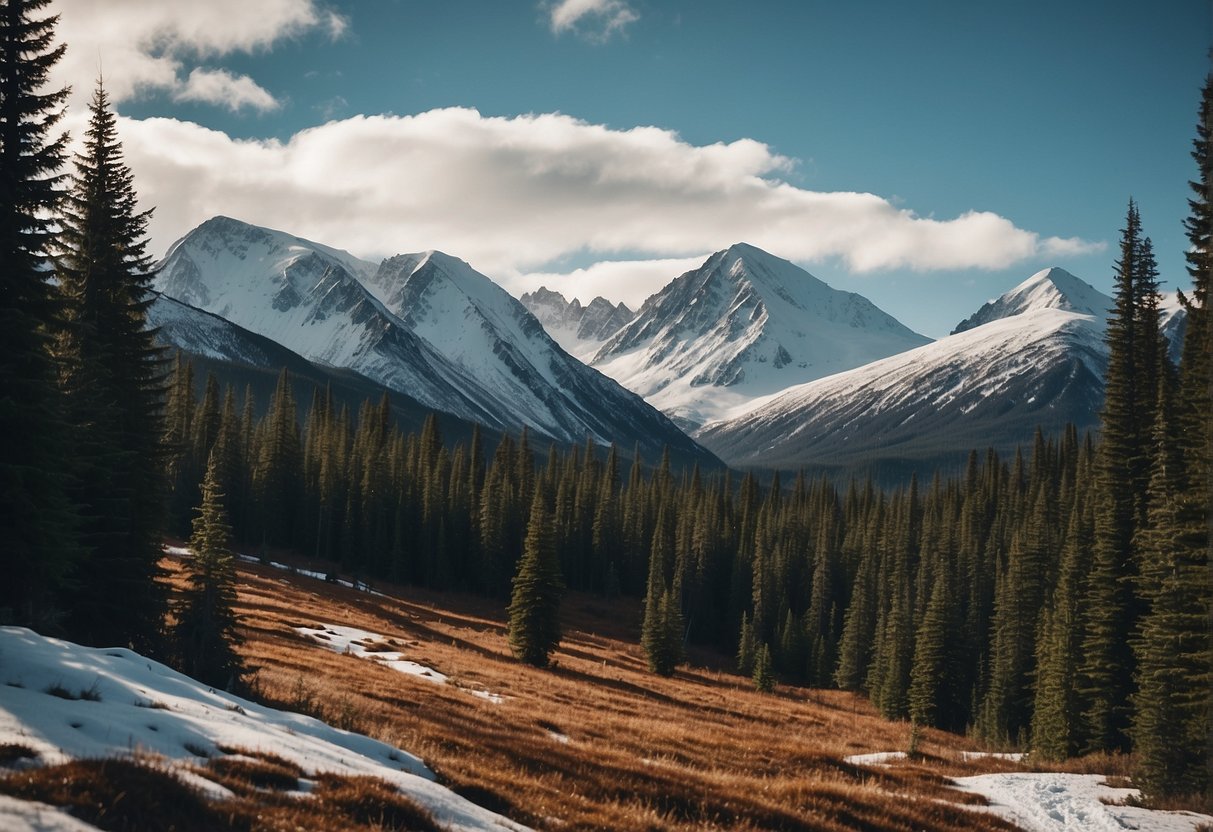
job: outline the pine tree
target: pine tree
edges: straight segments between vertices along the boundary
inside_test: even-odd
[[[1080,751],[1080,710],[1075,688],[1078,643],[1081,633],[1080,591],[1083,579],[1090,567],[1092,526],[1084,496],[1079,496],[1073,503],[1062,553],[1059,578],[1042,622],[1037,645],[1037,671],[1030,739],[1031,754],[1035,758],[1054,761],[1065,759]]]
[[[776,682],[771,652],[769,645],[763,643],[757,651],[752,675],[752,679],[756,689],[761,692],[769,693],[774,691]]]
[[[683,660],[682,619],[679,594],[671,590],[666,576],[671,555],[672,544],[666,509],[663,504],[657,521],[650,553],[649,573],[642,630],[642,643],[651,671],[664,676],[672,675],[676,667]]]
[[[149,212],[139,212],[130,169],[124,164],[113,111],[99,82],[90,106],[90,119],[63,215],[56,272],[66,303],[66,321],[59,347],[76,443],[76,499],[86,519],[83,530],[89,553],[81,566],[81,588],[73,599],[70,629],[76,640],[91,644],[131,644],[144,652],[156,649],[167,604],[166,590],[158,581],[164,506],[163,465],[169,458],[163,447],[164,358],[147,323],[151,260],[145,251]]]
[[[921,623],[917,631],[909,692],[909,714],[914,724],[960,731],[964,728],[965,716],[952,639],[959,627],[959,609],[952,594],[951,581],[945,570],[939,572]]]
[[[1161,386],[1159,416],[1154,435],[1154,463],[1150,486],[1150,528],[1141,535],[1142,592],[1150,607],[1135,645],[1138,661],[1138,688],[1133,697],[1134,710],[1132,732],[1137,761],[1134,780],[1149,797],[1199,793],[1208,787],[1203,748],[1208,729],[1208,699],[1213,680],[1209,666],[1207,622],[1210,602],[1207,557],[1207,532],[1202,515],[1204,507],[1197,503],[1187,489],[1184,461],[1173,425],[1167,385]]]
[[[0,574],[0,617],[26,624],[46,624],[55,615],[55,593],[63,587],[81,550],[77,547],[74,512],[65,489],[70,452],[48,343],[58,317],[55,294],[43,265],[51,253],[63,177],[59,172],[65,158],[66,137],[49,135],[60,118],[67,90],[43,92],[50,71],[66,47],[54,44],[55,17],[36,17],[50,0],[6,0],[0,7],[0,429]]]
[[[558,646],[561,636],[559,617],[560,600],[563,588],[551,525],[551,517],[541,491],[537,490],[532,503],[523,554],[513,581],[513,591],[509,607],[509,642],[514,655],[520,660],[537,667],[547,667],[551,652]]]
[[[234,610],[236,594],[230,531],[217,476],[220,465],[219,454],[212,453],[202,485],[202,502],[197,511],[190,543],[193,554],[189,567],[189,583],[176,610],[177,621],[173,631],[173,640],[179,665],[183,672],[209,685],[227,690],[239,688],[244,670],[242,661],[234,649],[242,640],[237,631],[238,619]]]
[[[1135,487],[1137,463],[1143,444],[1139,431],[1140,405],[1137,398],[1134,278],[1139,275],[1140,220],[1136,206],[1130,201],[1117,267],[1115,305],[1109,317],[1106,336],[1110,351],[1095,485],[1096,511],[1094,562],[1088,584],[1086,603],[1089,614],[1083,639],[1078,685],[1087,703],[1086,717],[1090,751],[1127,749],[1129,701],[1135,667],[1128,637],[1135,626],[1137,603],[1131,588],[1137,572],[1132,549],[1139,501]]]

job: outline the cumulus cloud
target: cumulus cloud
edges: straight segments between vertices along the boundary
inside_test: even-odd
[[[58,37],[69,45],[65,59],[55,68],[54,83],[72,85],[77,104],[86,98],[101,71],[111,96],[117,102],[148,92],[166,92],[178,100],[200,101],[265,110],[278,106],[273,96],[252,79],[202,65],[206,62],[237,52],[247,53],[271,47],[276,41],[319,29],[336,38],[346,29],[345,18],[323,7],[321,0],[259,0],[254,5],[244,0],[127,0],[120,2],[86,2],[82,0],[53,0],[51,11],[60,15]]]
[[[894,269],[1002,269],[1031,258],[1075,255],[1097,250],[1098,245],[1074,238],[1044,237],[993,213],[975,211],[950,219],[924,218],[871,193],[817,192],[795,187],[782,179],[795,162],[750,139],[700,146],[689,144],[673,132],[652,127],[615,130],[558,114],[486,117],[471,109],[449,108],[408,116],[356,116],[304,130],[287,140],[236,140],[223,133],[173,119],[121,120],[122,138],[144,202],[159,206],[152,224],[153,250],[159,250],[203,220],[218,213],[285,230],[373,257],[437,247],[467,260],[484,272],[534,287],[522,277],[571,256],[584,259],[695,258],[743,240],[800,263],[839,259],[854,272]],[[612,299],[626,297],[610,285],[633,286],[622,278],[623,266],[601,266],[580,276],[597,284]],[[680,263],[664,276],[667,281],[683,269]]]
[[[198,102],[223,106],[233,111],[238,111],[247,107],[261,111],[276,110],[280,105],[276,99],[247,76],[235,76],[224,70],[210,70],[195,68],[190,73],[188,78],[173,94],[174,100]]]
[[[551,31],[557,35],[572,31],[593,40],[605,41],[615,34],[623,32],[627,26],[638,20],[639,16],[625,0],[560,0],[545,5]]]

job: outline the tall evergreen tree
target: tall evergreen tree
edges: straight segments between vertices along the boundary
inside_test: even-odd
[[[1207,771],[1203,751],[1208,728],[1208,699],[1213,680],[1209,666],[1209,583],[1203,506],[1196,502],[1186,488],[1183,459],[1172,424],[1166,385],[1160,390],[1160,417],[1154,433],[1155,459],[1151,481],[1150,528],[1140,537],[1143,558],[1142,591],[1150,609],[1143,619],[1140,638],[1135,643],[1138,661],[1138,689],[1134,695],[1133,736],[1137,762],[1134,780],[1148,796],[1199,793],[1207,787]]]
[[[1140,430],[1141,405],[1137,398],[1135,304],[1137,293],[1133,283],[1140,270],[1140,219],[1136,205],[1130,201],[1117,264],[1114,306],[1109,316],[1106,336],[1110,351],[1095,484],[1096,512],[1094,563],[1088,582],[1086,605],[1089,611],[1082,646],[1082,661],[1079,668],[1079,687],[1087,704],[1086,717],[1090,751],[1128,749],[1127,729],[1134,663],[1129,641],[1138,610],[1132,586],[1137,572],[1132,546],[1140,501],[1136,489],[1138,462],[1143,451]]]
[[[551,653],[558,645],[561,637],[559,614],[560,600],[563,588],[549,510],[542,492],[537,490],[533,499],[523,553],[513,580],[513,590],[509,608],[509,643],[517,659],[538,667],[546,667]]]
[[[100,82],[89,107],[90,118],[63,215],[56,272],[66,303],[66,321],[59,347],[76,443],[76,499],[84,516],[87,556],[81,566],[81,587],[72,600],[71,631],[74,638],[88,644],[131,644],[142,650],[154,650],[159,640],[168,597],[158,578],[164,507],[164,465],[169,456],[163,451],[164,360],[147,323],[151,260],[145,250],[149,212],[139,212],[130,169],[123,162],[115,116]]]
[[[190,540],[193,557],[189,563],[189,582],[176,610],[177,621],[172,633],[177,660],[183,672],[211,686],[228,690],[239,688],[244,671],[242,661],[234,647],[242,642],[237,630],[235,572],[231,547],[231,532],[218,479],[221,462],[219,452],[212,452],[201,488],[202,502],[197,511]]]
[[[74,512],[66,492],[69,451],[48,341],[59,317],[55,295],[43,265],[50,255],[55,232],[55,214],[62,198],[60,169],[65,159],[66,136],[53,136],[68,90],[44,91],[49,73],[66,48],[53,42],[56,17],[39,15],[50,0],[4,0],[0,5],[0,265],[0,426],[0,574],[0,617],[25,624],[49,624],[56,607],[55,592],[61,589],[80,551],[76,544]]]

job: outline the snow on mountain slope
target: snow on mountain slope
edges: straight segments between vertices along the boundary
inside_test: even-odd
[[[629,449],[638,442],[646,457],[653,458],[667,445],[678,460],[720,464],[641,398],[563,352],[519,301],[462,261],[439,252],[392,257],[376,268],[334,249],[278,232],[219,217],[204,223],[173,246],[154,278],[155,287],[166,296],[208,311],[317,363],[352,370],[429,408],[503,430],[516,431],[525,426],[553,439],[581,443],[589,434],[603,444],[614,441]],[[179,337],[212,352],[239,351],[233,345],[221,346],[222,333],[195,322]],[[165,306],[162,314],[188,317],[183,310]]]
[[[926,346],[800,386],[762,402],[742,417],[706,426],[695,436],[730,464],[780,467],[813,466],[862,466],[876,460],[923,461],[962,457],[970,448],[1007,450],[1030,441],[1037,426],[1054,433],[1072,421],[1080,430],[1096,427],[1103,400],[1107,352],[1104,336],[1106,315],[1112,300],[1076,277],[1056,268],[1041,271],[991,303],[957,327],[958,332]]]
[[[797,266],[745,243],[712,255],[699,269],[682,275],[645,302],[636,317],[602,346],[590,363],[682,423],[693,426],[746,411],[755,399],[927,343],[929,339],[913,332],[859,295],[835,290]]]
[[[1187,320],[1187,310],[1183,307],[1177,292],[1164,293],[1160,309],[1161,315],[1161,328],[1164,338],[1169,342],[1169,354],[1172,361],[1178,366],[1182,353],[1183,343],[1186,332]]]
[[[203,764],[236,748],[270,751],[312,775],[323,773],[381,778],[428,810],[440,825],[457,830],[525,830],[522,826],[474,804],[437,783],[432,771],[416,756],[360,734],[337,729],[310,717],[276,710],[212,689],[159,663],[124,648],[89,648],[39,635],[25,628],[0,627],[0,647],[6,684],[0,686],[0,743],[15,743],[37,754],[37,765],[57,764],[74,759],[123,757],[134,753],[160,755],[170,769],[214,799],[230,794],[222,785],[206,779]],[[72,693],[90,691],[88,698],[69,699],[51,694],[51,689]],[[0,804],[0,827],[9,828],[4,805]],[[302,782],[297,799],[310,799]]]
[[[415,334],[373,296],[361,282],[374,272],[374,267],[332,248],[220,216],[200,225],[172,247],[157,272],[153,286],[163,294],[215,314],[267,338],[311,360],[356,371],[389,388],[404,392],[430,407],[498,427],[512,426],[509,420],[476,404],[480,386]]]
[[[614,335],[636,316],[624,303],[614,304],[599,295],[583,307],[577,298],[567,302],[562,294],[541,287],[533,292],[525,294],[520,298],[521,303],[537,318],[551,337],[566,351],[584,361],[589,361],[605,341]]]
[[[1052,432],[1073,421],[1080,429],[1094,427],[1102,401],[1106,354],[1102,324],[1090,316],[1055,308],[1044,308],[997,320],[913,350],[794,388],[759,405],[742,417],[706,426],[695,437],[732,465],[791,468],[820,465],[857,465],[876,459],[928,459],[992,446],[1003,449],[1029,441],[1037,425]]]
[[[215,360],[276,370],[304,359],[271,340],[242,328],[221,317],[198,309],[159,293],[155,293],[155,297],[148,309],[148,324],[159,329],[159,341],[166,346]]]
[[[1016,315],[1034,309],[1057,308],[1088,315],[1105,322],[1113,300],[1085,282],[1059,267],[1051,267],[1038,272],[1002,296],[985,304],[974,314],[957,325],[952,334],[962,332],[991,321]]]
[[[385,260],[367,286],[412,331],[478,383],[480,392],[468,393],[486,410],[503,414],[561,440],[581,441],[590,433],[601,443],[639,441],[650,453],[667,444],[674,450],[693,453],[695,446],[671,422],[634,394],[567,354],[547,333],[541,324],[518,300],[463,261],[438,251],[401,255]]]

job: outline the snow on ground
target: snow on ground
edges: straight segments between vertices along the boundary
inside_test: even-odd
[[[402,651],[391,649],[399,645],[387,637],[357,628],[330,624],[325,624],[314,627],[295,627],[296,632],[311,638],[319,645],[338,653],[351,655],[377,662],[400,672],[440,684],[448,684],[450,679],[446,675],[434,669],[413,661],[404,659]],[[505,699],[502,695],[461,686],[455,686],[460,690],[495,704],[499,704]]]
[[[72,816],[62,809],[33,801],[24,801],[4,795],[0,795],[0,825],[7,832],[96,832],[97,828]]]
[[[211,688],[125,648],[89,648],[41,636],[25,628],[0,627],[0,743],[16,743],[34,750],[43,764],[55,764],[78,758],[114,758],[138,752],[159,755],[174,769],[204,763],[204,757],[223,754],[219,746],[268,751],[296,764],[311,776],[325,771],[344,776],[372,776],[386,780],[430,812],[438,823],[456,830],[524,830],[521,826],[471,803],[435,781],[435,776],[418,757],[365,736],[340,730],[312,718],[268,708]],[[0,828],[75,831],[90,827],[41,825],[37,811],[26,804],[19,812],[0,802]]]
[[[854,765],[882,765],[894,760],[906,759],[907,753],[899,751],[892,751],[890,752],[881,752],[861,754],[848,756],[844,758],[844,762]]]
[[[989,810],[1030,832],[1093,832],[1133,829],[1155,832],[1190,832],[1202,824],[1213,823],[1213,817],[1183,812],[1164,812],[1130,806],[1108,805],[1101,801],[1121,801],[1139,793],[1133,789],[1113,788],[1103,785],[1105,778],[1101,775],[1042,773],[1001,773],[958,778],[955,782],[961,790],[983,795],[990,803]]]
[[[385,637],[357,628],[334,625],[324,625],[320,627],[295,627],[296,632],[310,637],[320,645],[340,654],[347,654],[374,661],[405,674],[420,677],[439,684],[447,683],[448,677],[432,668],[404,658],[402,652],[390,648],[396,645]]]
[[[961,760],[966,761],[978,759],[1000,759],[1017,762],[1023,759],[1025,754],[1021,752],[974,752],[966,751],[961,753]]]

